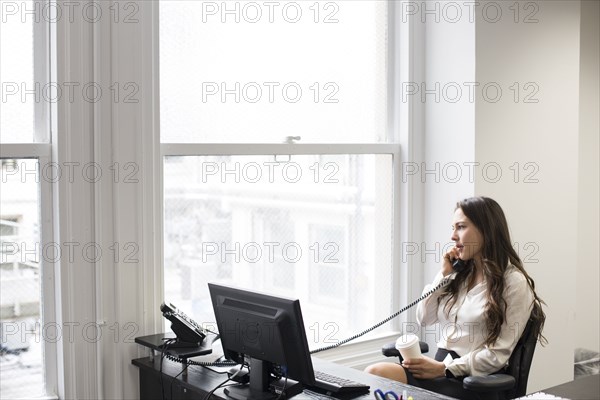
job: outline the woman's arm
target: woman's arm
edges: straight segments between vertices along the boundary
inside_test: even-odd
[[[526,279],[518,270],[513,269],[506,276],[506,286],[504,292],[504,296],[507,306],[504,323],[499,336],[493,345],[480,348],[457,359],[444,361],[447,367],[455,376],[479,376],[486,375],[496,372],[504,367],[523,332],[531,314],[534,297]]]
[[[423,326],[431,325],[438,322],[438,299],[442,292],[441,288],[420,303],[417,305],[416,318],[419,324]],[[458,258],[458,254],[454,248],[447,252],[444,256],[440,272],[436,276],[431,285],[426,285],[422,293],[423,294],[431,290],[441,283],[442,280],[448,276],[454,271],[451,264],[451,260]]]

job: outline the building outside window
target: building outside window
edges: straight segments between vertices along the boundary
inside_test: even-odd
[[[17,168],[32,171],[37,170],[37,160],[18,159],[10,163],[4,163],[2,170],[3,179],[0,200],[0,330],[2,337],[0,356],[0,365],[2,369],[1,388],[3,395],[12,398],[44,394],[43,350],[40,338],[42,317],[41,312],[40,245],[38,187],[34,179],[21,179],[20,174],[10,175]]]

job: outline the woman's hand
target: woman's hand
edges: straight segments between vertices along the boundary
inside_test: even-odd
[[[403,361],[402,366],[408,369],[412,373],[415,378],[422,379],[430,379],[445,376],[445,363],[437,361],[429,357],[424,356],[420,358],[407,359]]]
[[[441,271],[444,277],[447,276],[453,272],[454,272],[454,270],[452,266],[452,261],[458,259],[459,255],[458,248],[456,247],[451,248],[448,252],[444,254],[443,262]]]

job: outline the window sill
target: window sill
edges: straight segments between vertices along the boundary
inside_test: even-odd
[[[395,340],[402,333],[393,331],[363,340],[341,346],[337,348],[318,353],[315,357],[353,368],[359,369],[363,369],[367,366],[375,362],[381,361],[386,358],[381,354],[382,346]]]

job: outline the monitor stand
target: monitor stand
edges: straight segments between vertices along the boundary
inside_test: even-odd
[[[238,400],[267,400],[279,398],[282,390],[284,390],[284,394],[281,398],[288,398],[303,391],[303,387],[300,383],[290,379],[283,378],[276,380],[271,378],[272,363],[252,358],[250,358],[250,377],[249,384],[238,385],[228,387],[223,391],[228,397]]]

